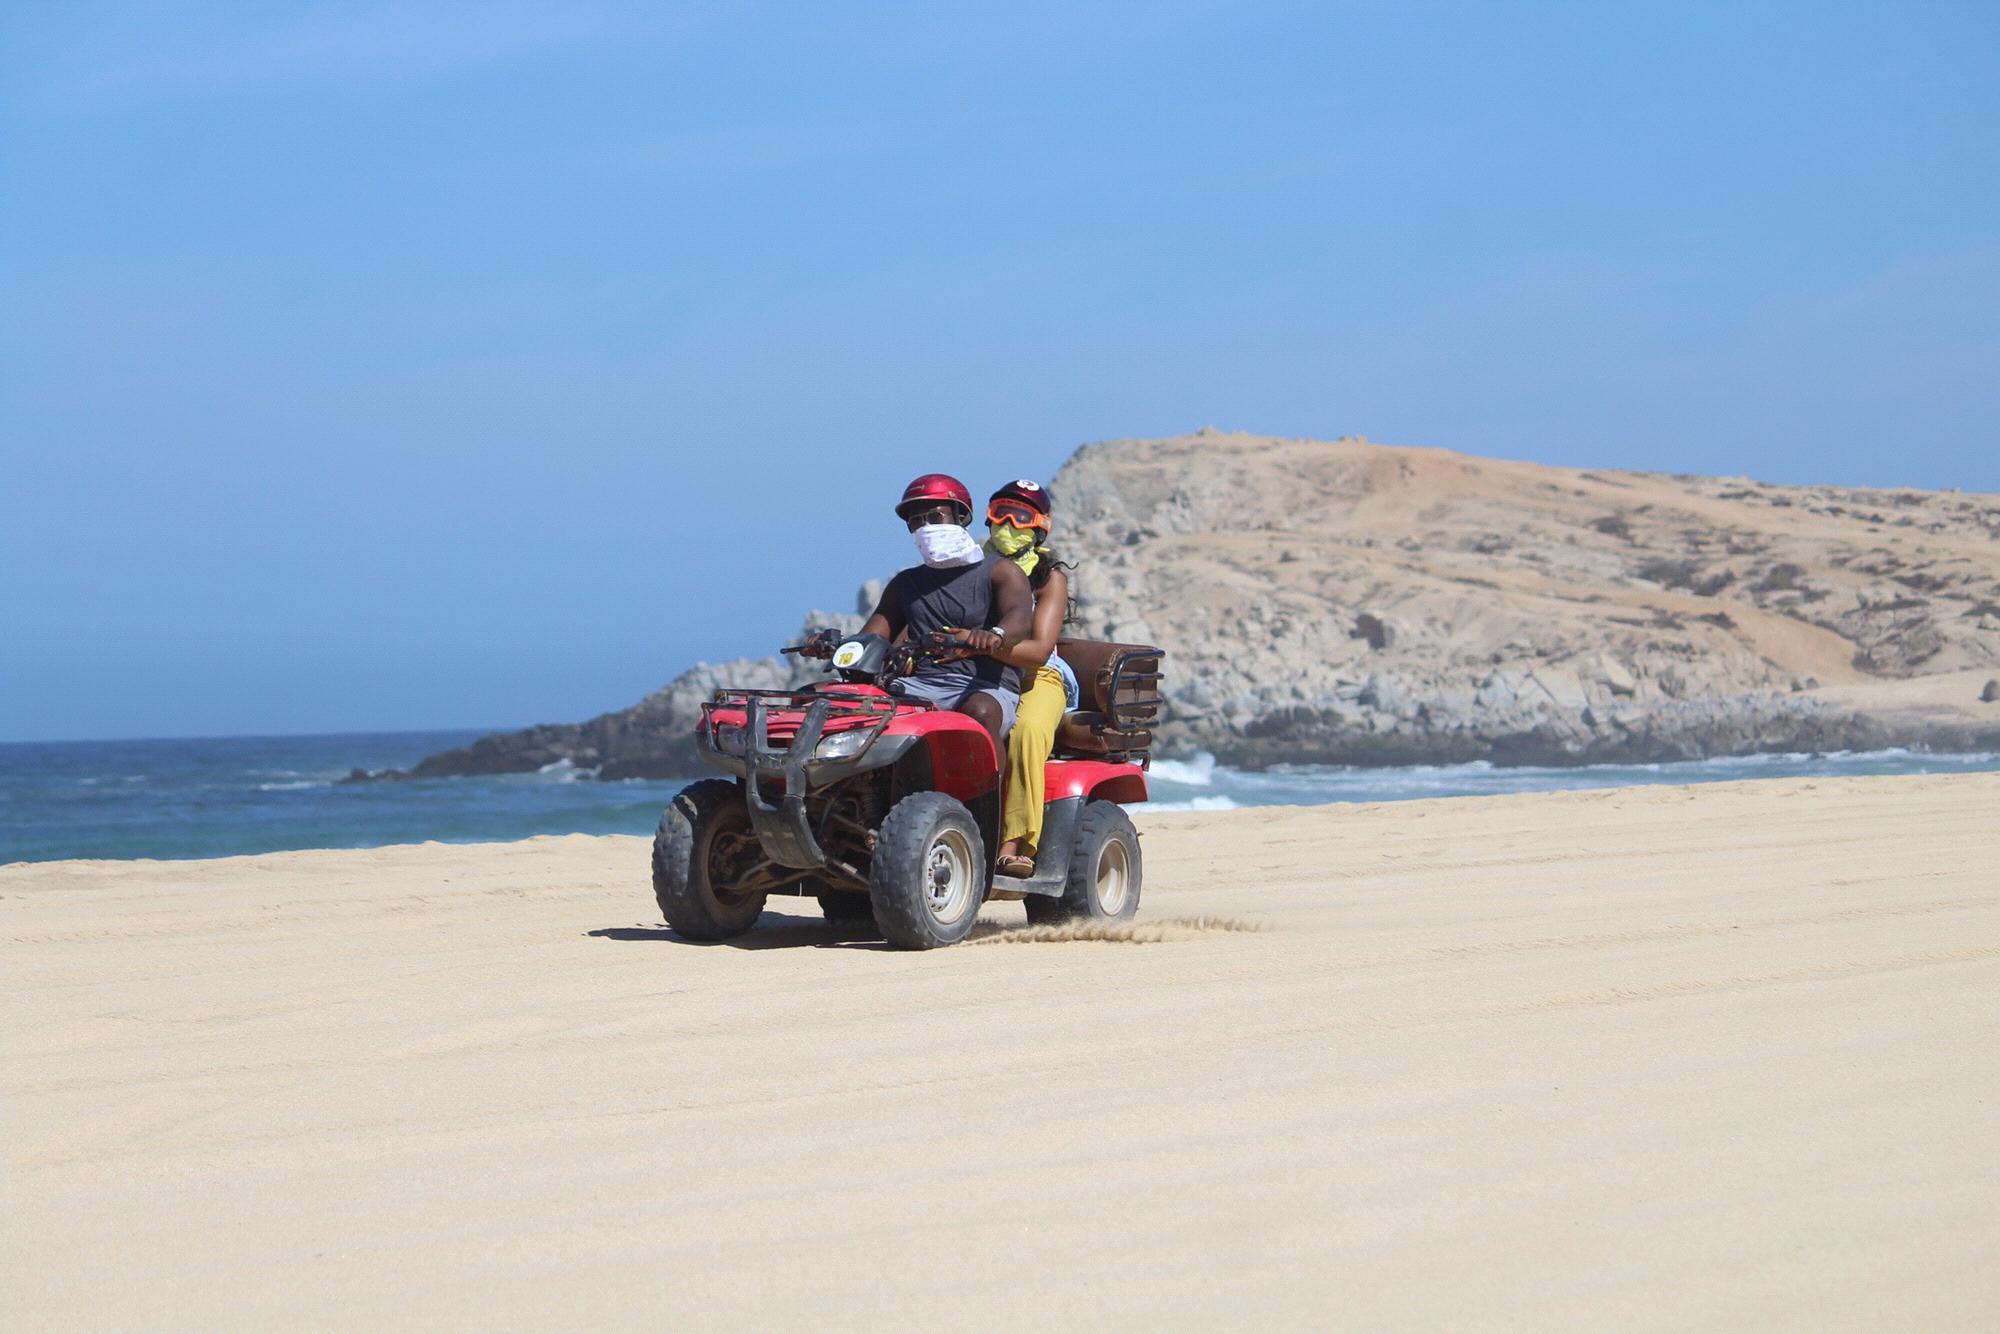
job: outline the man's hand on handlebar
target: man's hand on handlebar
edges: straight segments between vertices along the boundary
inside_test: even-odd
[[[999,650],[1003,643],[1003,636],[987,629],[960,631],[965,646],[972,653],[978,655],[987,655]]]
[[[932,636],[933,654],[941,661],[955,661],[970,657],[990,654],[999,648],[1003,641],[1001,636],[989,630],[967,630],[957,627],[946,627]]]
[[[785,647],[785,653],[797,653],[805,657],[820,659],[830,659],[844,639],[837,629],[828,628],[817,631],[800,644]]]

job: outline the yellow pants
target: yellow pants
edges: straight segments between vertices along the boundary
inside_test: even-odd
[[[1067,704],[1063,679],[1054,668],[1044,665],[1037,668],[1022,692],[1008,742],[1008,779],[1002,825],[1002,841],[1023,839],[1027,856],[1035,856],[1043,826],[1045,791],[1045,765],[1052,750],[1055,735]]]

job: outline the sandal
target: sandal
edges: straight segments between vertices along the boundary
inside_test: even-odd
[[[1020,855],[1008,854],[997,859],[995,869],[997,874],[1013,878],[1030,878],[1034,871],[1034,862],[1032,858]]]

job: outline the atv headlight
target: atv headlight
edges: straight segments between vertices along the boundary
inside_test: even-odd
[[[814,755],[816,759],[833,760],[849,758],[859,753],[867,747],[871,733],[867,730],[858,728],[825,738],[815,748]]]
[[[744,727],[733,725],[716,725],[712,732],[712,742],[721,753],[740,756],[746,752],[748,741],[747,732]]]

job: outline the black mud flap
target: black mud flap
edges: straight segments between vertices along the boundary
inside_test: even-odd
[[[1059,897],[1063,892],[1078,825],[1086,798],[1079,796],[1058,799],[1046,805],[1043,828],[1038,847],[1034,875],[1020,880],[996,877],[995,886],[1023,893]]]

